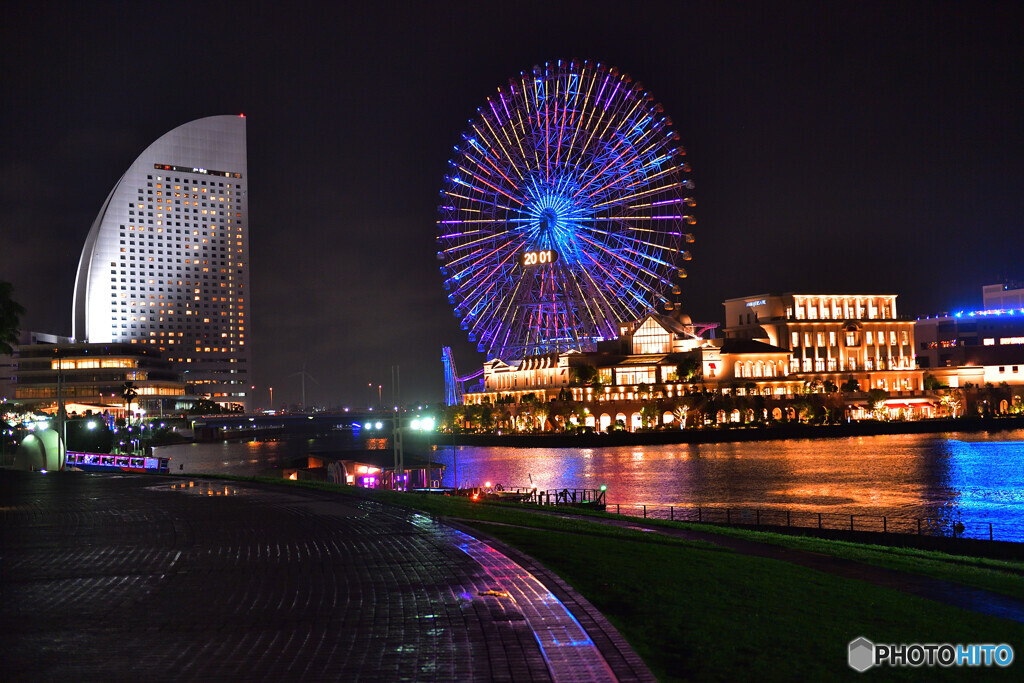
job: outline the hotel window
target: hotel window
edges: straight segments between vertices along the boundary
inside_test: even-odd
[[[865,361],[865,370],[869,371],[873,370],[874,362],[874,358],[872,357],[868,357]]]
[[[837,370],[837,360],[834,358],[829,358],[827,361],[827,371],[833,372]]]
[[[799,372],[799,360],[795,358],[790,358],[790,372]]]
[[[811,333],[809,332],[805,332],[804,337],[804,346],[809,347],[811,346]]]
[[[813,305],[808,305],[808,318],[813,320],[817,318],[817,307]]]
[[[668,353],[671,349],[671,343],[669,333],[652,321],[649,320],[634,334],[632,342],[633,354],[649,354]]]
[[[803,358],[802,361],[802,372],[810,372],[812,367],[812,358]]]
[[[847,358],[847,366],[848,370],[853,371],[857,371],[857,362],[856,358],[851,356]]]
[[[825,359],[821,358],[816,358],[814,364],[816,372],[823,372],[825,369]]]
[[[822,332],[817,332],[816,334],[816,338],[817,346],[820,347],[824,346],[824,333]]]
[[[890,345],[895,346],[897,343],[897,338],[896,331],[891,329],[889,333]]]
[[[829,346],[833,347],[836,346],[836,333],[834,330],[830,331],[829,332]]]
[[[866,344],[869,345],[873,345],[873,332],[868,330],[865,334]]]

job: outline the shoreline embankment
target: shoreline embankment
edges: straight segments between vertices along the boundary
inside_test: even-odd
[[[997,432],[1024,429],[1024,416],[1006,416],[891,422],[869,420],[829,425],[781,424],[752,427],[717,427],[698,429],[595,433],[570,433],[566,432],[519,434],[465,433],[434,433],[429,442],[439,448],[452,445],[489,447],[496,446],[523,448],[594,448],[615,446],[718,443],[783,440],[792,439],[820,439],[909,434],[925,434]]]

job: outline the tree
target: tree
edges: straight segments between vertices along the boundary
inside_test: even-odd
[[[677,381],[686,382],[693,382],[699,377],[701,370],[701,364],[696,358],[690,357],[686,357],[677,364],[676,371],[676,375]]]
[[[0,355],[13,355],[13,346],[17,345],[20,328],[21,316],[25,313],[25,309],[18,303],[11,298],[13,287],[11,283],[4,281],[0,281]]]
[[[647,428],[653,428],[658,424],[660,415],[659,404],[655,401],[647,401],[641,408],[640,413],[643,426]]]
[[[578,385],[592,385],[598,383],[599,375],[598,370],[592,365],[584,364],[572,367],[570,370],[573,384]]]
[[[125,401],[128,413],[131,414],[131,406],[137,397],[138,396],[138,392],[134,386],[134,382],[125,382],[122,388],[122,397]]]
[[[951,413],[953,418],[955,419],[963,404],[963,393],[960,389],[950,388],[942,397],[941,402]]]
[[[840,386],[840,390],[844,393],[850,393],[859,392],[860,388],[859,381],[851,376],[844,382]]]
[[[868,391],[866,397],[869,411],[873,414],[877,412],[884,401],[888,398],[888,394],[884,389],[874,388]]]
[[[938,390],[944,388],[945,386],[940,380],[930,373],[925,373],[923,376],[923,388],[926,390]]]

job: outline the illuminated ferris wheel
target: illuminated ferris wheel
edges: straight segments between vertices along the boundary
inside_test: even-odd
[[[520,359],[528,355],[594,347],[596,341],[617,337],[619,322],[636,319],[652,309],[672,310],[684,272],[679,263],[691,257],[684,247],[693,240],[687,229],[696,222],[690,212],[695,203],[688,193],[693,186],[678,135],[660,106],[628,75],[600,64],[557,61],[523,73],[488,99],[463,135],[441,193],[438,257],[448,298],[468,335],[489,358]]]

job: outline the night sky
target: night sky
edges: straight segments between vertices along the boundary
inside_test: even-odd
[[[435,254],[437,205],[452,148],[485,98],[521,71],[557,58],[599,61],[629,73],[663,104],[689,154],[698,222],[683,302],[694,321],[720,321],[725,298],[784,291],[896,293],[901,315],[918,316],[980,305],[981,285],[1024,277],[1024,164],[1024,2],[910,2],[482,2],[338,3],[333,11],[308,3],[276,3],[265,10],[229,3],[5,3],[0,18],[3,105],[0,114],[0,279],[14,282],[15,296],[27,309],[22,329],[70,335],[73,282],[85,237],[108,192],[135,158],[162,134],[195,118],[244,112],[248,120],[251,335],[256,406],[268,406],[271,385],[276,403],[299,401],[303,366],[319,383],[306,382],[308,404],[363,407],[382,383],[384,403],[391,403],[391,367],[400,366],[404,401],[434,401],[443,398],[441,346],[452,345],[462,374],[486,360],[467,340],[447,302]]]

